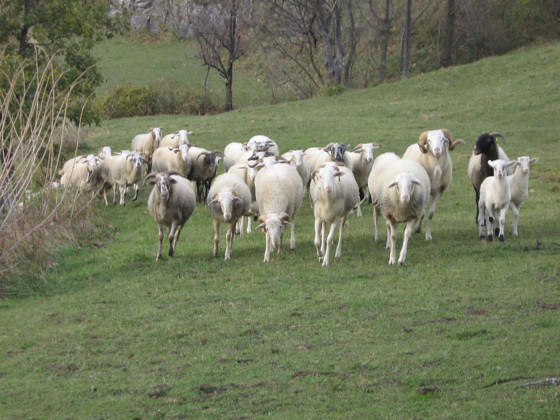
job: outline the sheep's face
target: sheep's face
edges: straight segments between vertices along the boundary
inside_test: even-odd
[[[525,175],[529,174],[531,164],[538,162],[538,158],[535,158],[531,159],[530,157],[526,156],[521,156],[523,157],[518,157],[517,161],[517,165],[519,169]]]
[[[442,130],[435,130],[429,132],[427,137],[426,146],[429,151],[436,157],[439,157],[445,150],[446,145],[449,143],[449,139],[447,138]]]
[[[415,177],[410,174],[406,173],[400,173],[388,186],[388,188],[395,188],[399,198],[400,202],[405,204],[409,202],[414,194],[415,186],[417,185],[421,185],[421,182]]]
[[[375,150],[382,146],[376,143],[367,143],[362,145],[361,151],[357,151],[360,153],[363,153],[364,158],[367,163],[369,163],[373,162],[374,158],[374,154]]]
[[[494,171],[494,177],[499,180],[503,179],[507,177],[507,168],[517,164],[517,161],[508,161],[510,162],[500,159],[496,160],[489,160],[488,163],[493,169]]]
[[[177,181],[168,174],[164,173],[159,173],[155,175],[154,180],[150,182],[150,185],[155,185],[159,193],[161,201],[165,203],[169,200],[170,194],[171,185],[176,183]]]
[[[188,145],[189,144],[188,135],[191,134],[192,134],[192,132],[185,130],[179,130],[177,134],[178,134],[179,138],[179,142],[180,146],[182,144]]]
[[[339,169],[337,165],[333,163],[323,165],[314,173],[313,178],[314,182],[316,182],[320,188],[324,190],[327,193],[331,193],[335,189],[336,183],[336,177],[340,178],[343,174]]]
[[[344,152],[345,154],[347,147],[348,149],[348,145],[341,143],[330,143],[324,150],[331,155],[331,158],[335,161],[339,162],[343,162],[344,160]]]
[[[494,160],[498,158],[498,148],[497,143],[495,137],[487,133],[482,133],[478,138],[473,151],[474,155],[484,154],[488,155],[489,159]]]
[[[144,159],[140,153],[132,153],[134,154],[130,154],[127,158],[132,166],[133,170],[137,173],[141,173],[142,171],[142,167]]]
[[[189,147],[188,144],[180,144],[178,148],[181,156],[184,161],[187,162],[191,159],[190,158],[188,151]]]
[[[256,227],[258,229],[262,229],[268,237],[271,245],[273,249],[279,249],[281,246],[283,233],[286,227],[290,227],[293,225],[289,221],[289,216],[285,213],[275,213],[261,216],[258,220],[262,223]]]
[[[208,204],[212,210],[217,212],[219,206],[219,211],[221,212],[223,220],[226,222],[230,221],[232,217],[232,213],[235,206],[243,201],[229,191],[222,191],[217,193],[214,197]]]

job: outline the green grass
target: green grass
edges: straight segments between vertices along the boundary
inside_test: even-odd
[[[388,250],[373,241],[373,225],[369,209],[362,220],[352,216],[344,238],[342,259],[324,270],[314,257],[312,213],[306,198],[297,221],[297,251],[273,255],[271,263],[263,263],[264,237],[259,231],[235,239],[232,260],[223,262],[223,228],[220,258],[212,258],[212,229],[208,210],[199,205],[183,230],[175,258],[155,262],[157,229],[146,208],[148,188],[142,188],[139,201],[122,208],[95,204],[105,223],[103,236],[60,251],[58,262],[44,277],[42,290],[27,297],[0,300],[0,417],[5,418],[456,418],[550,419],[560,417],[560,387],[521,385],[560,375],[560,274],[558,212],[560,197],[558,124],[560,120],[560,44],[553,44],[425,75],[404,82],[308,101],[244,109],[209,117],[160,116],[106,121],[91,139],[90,146],[112,145],[116,149],[128,147],[133,135],[157,124],[169,132],[185,126],[196,132],[191,140],[213,150],[262,132],[277,140],[282,150],[343,141],[353,144],[372,140],[399,154],[426,129],[445,127],[468,142],[453,152],[454,182],[441,199],[434,219],[432,243],[413,235],[405,267],[388,266]],[[480,241],[477,237],[473,191],[465,172],[474,139],[483,131],[500,131],[506,136],[509,156],[527,155],[541,158],[531,171],[530,196],[522,209],[518,239],[507,235],[505,243]]]

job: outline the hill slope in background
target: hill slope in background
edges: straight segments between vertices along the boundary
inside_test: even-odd
[[[154,262],[158,231],[145,206],[150,189],[143,185],[138,202],[106,207],[97,201],[94,208],[103,224],[94,243],[88,237],[78,246],[61,250],[56,265],[40,280],[45,293],[1,301],[0,411],[5,418],[43,417],[112,418],[259,418],[267,416],[286,418],[558,418],[558,387],[545,378],[559,378],[560,278],[558,208],[560,201],[560,157],[558,124],[560,120],[560,43],[434,72],[406,81],[332,97],[242,109],[214,116],[158,116],[105,121],[89,141],[92,148],[109,145],[115,150],[128,148],[133,135],[159,125],[169,132],[186,127],[195,132],[190,140],[206,148],[222,150],[229,141],[244,141],[256,134],[266,134],[278,142],[282,151],[342,141],[353,145],[370,140],[385,144],[384,150],[402,154],[423,130],[446,127],[468,143],[452,152],[455,181],[441,199],[433,223],[433,242],[414,234],[404,267],[387,266],[388,251],[373,239],[371,209],[360,219],[351,215],[344,237],[342,258],[324,270],[317,261],[313,240],[313,216],[306,198],[296,222],[297,251],[273,255],[271,263],[263,263],[264,237],[260,231],[235,237],[232,260],[223,261],[223,226],[219,258],[212,257],[212,228],[208,209],[199,204],[181,234],[175,258]],[[518,238],[507,235],[505,243],[480,241],[474,223],[474,194],[465,170],[476,137],[483,131],[501,131],[508,141],[504,146],[511,158],[524,154],[541,159],[531,170],[531,193],[522,210]]]

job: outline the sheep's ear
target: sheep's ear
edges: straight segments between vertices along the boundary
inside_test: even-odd
[[[419,181],[416,177],[413,177],[411,181],[412,183],[417,185],[421,185],[420,179]]]
[[[285,227],[290,227],[294,226],[293,223],[292,223],[288,221],[282,221],[282,225]]]
[[[491,166],[493,168],[495,167],[494,162],[495,161],[489,160],[487,162],[489,166]]]
[[[510,161],[506,163],[506,167],[510,167],[516,165],[517,165],[518,162],[516,161]]]
[[[387,188],[391,188],[397,185],[398,182],[396,180],[392,182],[390,182],[392,183],[388,185]]]
[[[540,162],[539,161],[539,158],[532,158],[529,162],[530,165],[536,163]]]
[[[218,203],[219,200],[215,198],[214,199],[209,202],[208,201],[208,206],[213,205],[217,203]]]
[[[234,196],[233,195],[233,199],[232,201],[234,202],[243,203],[243,201],[240,197]]]
[[[258,225],[255,229],[259,230],[257,229],[260,229],[264,231],[262,232],[266,232],[266,224],[264,223],[262,223]]]

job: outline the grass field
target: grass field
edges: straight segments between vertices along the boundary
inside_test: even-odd
[[[186,127],[195,132],[191,141],[210,149],[222,149],[229,141],[244,141],[256,134],[266,134],[278,142],[282,151],[341,141],[352,144],[373,140],[384,144],[384,150],[402,154],[423,130],[446,127],[468,143],[453,150],[454,182],[441,199],[433,223],[433,242],[426,242],[421,234],[412,237],[405,266],[388,266],[388,250],[373,241],[373,224],[369,209],[361,219],[351,216],[344,238],[342,259],[323,269],[317,261],[313,244],[313,218],[307,197],[296,222],[297,251],[273,255],[271,263],[263,263],[264,237],[259,231],[236,238],[231,261],[223,261],[223,230],[220,258],[212,258],[212,227],[208,210],[200,204],[184,229],[174,258],[155,262],[157,229],[146,208],[148,188],[142,188],[138,202],[128,202],[124,208],[95,204],[101,225],[78,245],[61,249],[54,267],[43,277],[25,280],[37,287],[28,296],[0,300],[0,417],[7,419],[30,418],[371,418],[550,419],[560,417],[560,388],[543,381],[560,377],[560,235],[558,211],[560,203],[560,44],[552,44],[428,74],[410,80],[328,98],[243,109],[210,117],[160,116],[107,121],[93,133],[89,147],[111,145],[114,149],[127,148],[134,134],[162,125],[169,132]],[[511,159],[524,154],[541,159],[531,170],[530,195],[522,210],[517,239],[506,233],[505,243],[478,240],[473,191],[466,174],[468,159],[477,136],[484,131],[501,131],[508,141],[504,146]]]

